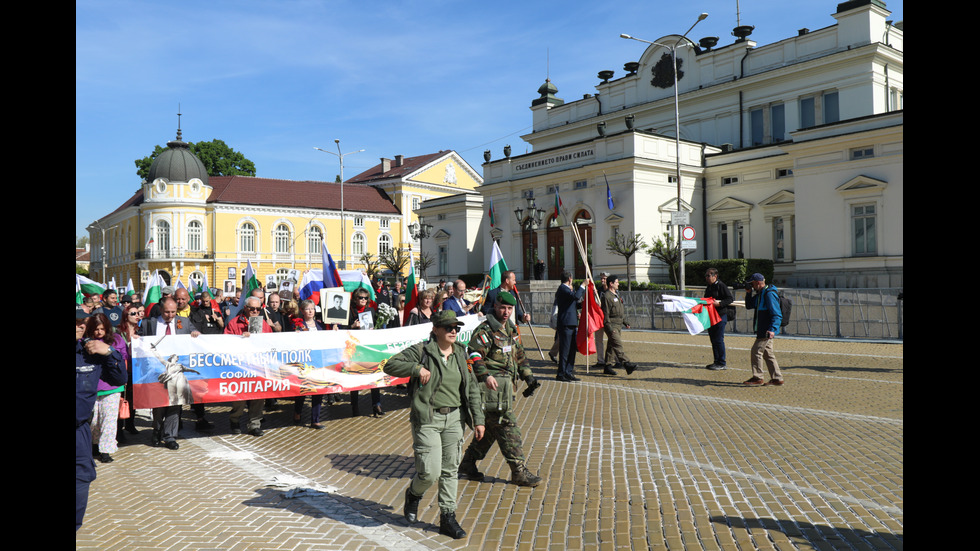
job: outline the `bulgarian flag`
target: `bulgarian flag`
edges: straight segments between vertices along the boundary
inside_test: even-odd
[[[418,295],[417,282],[414,267],[414,262],[411,251],[410,254],[410,272],[406,284],[405,295],[406,301],[403,315],[402,326],[407,325],[411,310],[417,307],[418,303]]]
[[[90,296],[101,295],[106,289],[107,287],[86,277],[76,274],[76,305],[82,304],[84,298]]]
[[[502,279],[502,274],[509,269],[508,268],[499,247],[498,243],[494,240],[490,260],[489,273],[490,281],[488,289],[495,289],[501,285]]]
[[[206,270],[202,275],[201,283],[197,283],[193,280],[191,280],[192,289],[192,293],[196,295],[206,291],[210,293],[209,283],[207,279]]]
[[[557,218],[560,214],[560,209],[563,205],[559,195],[559,189],[557,185],[555,187],[555,198],[554,217]]]
[[[495,227],[495,213],[492,202],[492,198],[490,198],[490,202],[488,212],[489,219],[491,227]]]
[[[247,260],[247,265],[244,273],[245,283],[245,288],[242,294],[243,297],[250,297],[253,290],[262,287],[259,283],[255,272],[251,265],[250,260]]]
[[[133,282],[131,278],[129,278],[127,286],[127,290],[125,294],[126,296],[130,296],[135,298],[136,294],[135,288],[133,284]]]
[[[663,302],[657,304],[662,304],[665,312],[681,313],[690,334],[696,335],[720,321],[720,316],[717,312],[714,299],[709,298],[703,299],[666,295],[662,295]]]
[[[148,281],[142,298],[142,302],[148,316],[154,305],[158,303],[162,297],[162,289],[166,284],[164,280],[157,270],[154,273]]]

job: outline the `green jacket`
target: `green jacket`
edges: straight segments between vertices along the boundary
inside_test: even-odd
[[[507,375],[515,385],[519,379],[524,379],[533,373],[527,365],[526,355],[516,326],[509,320],[500,323],[491,313],[474,331],[469,341],[468,351],[473,362],[473,372],[479,382],[484,382],[489,375],[498,378],[502,375]]]
[[[413,425],[429,423],[432,419],[433,411],[431,400],[435,390],[441,382],[444,366],[437,343],[433,339],[409,347],[387,360],[383,366],[383,372],[394,377],[410,377],[409,392],[411,399],[410,419]],[[464,423],[471,427],[485,425],[479,384],[468,369],[465,349],[462,345],[454,344],[455,360],[461,371],[462,379],[460,390],[461,405],[460,410]],[[429,383],[420,386],[419,374],[422,367],[431,372]]]

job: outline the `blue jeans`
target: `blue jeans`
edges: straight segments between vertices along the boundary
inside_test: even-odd
[[[724,339],[725,332],[725,328],[727,324],[727,314],[721,314],[721,321],[716,324],[709,327],[708,332],[712,348],[714,359],[714,363],[721,366],[726,366],[726,351]]]

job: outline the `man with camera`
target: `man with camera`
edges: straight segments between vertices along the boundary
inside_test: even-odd
[[[742,383],[749,386],[780,386],[784,384],[783,378],[774,354],[773,342],[780,329],[782,319],[782,315],[777,288],[773,285],[767,285],[763,276],[759,273],[754,273],[746,283],[746,289],[745,308],[754,310],[753,325],[756,335],[756,339],[751,350],[751,363],[752,377]],[[770,375],[770,382],[764,382],[762,367],[764,361]]]

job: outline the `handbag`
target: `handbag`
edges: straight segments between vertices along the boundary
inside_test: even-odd
[[[119,419],[129,419],[131,416],[131,411],[129,402],[124,397],[120,397],[119,407],[118,414]]]
[[[556,330],[558,327],[558,308],[557,304],[554,304],[552,313],[549,322],[549,327]]]

